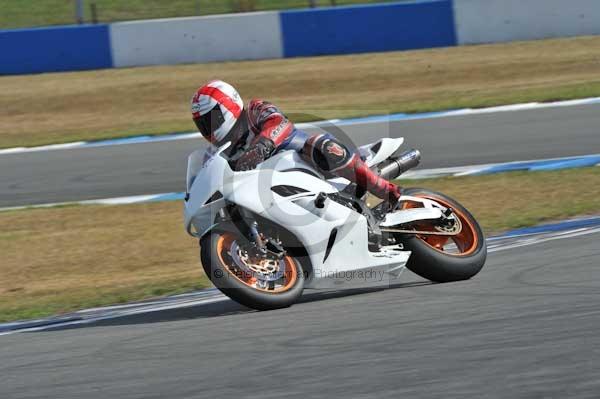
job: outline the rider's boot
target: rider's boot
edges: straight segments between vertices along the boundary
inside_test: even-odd
[[[371,212],[375,220],[375,225],[379,224],[385,218],[387,214],[394,211],[398,206],[401,195],[401,188],[380,176],[368,167],[358,154],[355,154],[345,168],[338,169],[335,174],[345,178],[355,183],[358,189],[363,193],[367,191],[379,198],[383,200],[380,204],[373,208]],[[369,250],[373,252],[378,252],[383,244],[383,236],[376,226],[370,226],[369,233]]]
[[[385,207],[389,211],[395,209],[401,196],[401,188],[380,176],[368,167],[364,161],[356,153],[345,166],[337,170],[333,171],[336,175],[343,177],[355,183],[360,188],[369,192],[384,201]]]
[[[351,151],[342,143],[330,134],[321,134],[312,136],[305,142],[301,153],[308,160],[321,170],[347,179],[356,184],[363,192],[367,191],[384,200],[385,204],[392,210],[396,207],[401,194],[400,188],[394,184],[383,178],[369,168],[361,158],[359,154]]]

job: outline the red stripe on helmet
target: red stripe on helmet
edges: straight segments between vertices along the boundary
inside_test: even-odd
[[[211,97],[221,104],[234,115],[235,118],[239,118],[242,111],[238,104],[230,97],[217,88],[209,86],[203,86],[198,92],[198,94],[207,95]]]

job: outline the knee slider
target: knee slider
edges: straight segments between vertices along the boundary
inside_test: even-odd
[[[331,135],[323,134],[311,137],[306,143],[304,152],[310,159],[315,166],[322,170],[329,172],[335,171],[346,166],[352,158],[352,154],[347,147]]]

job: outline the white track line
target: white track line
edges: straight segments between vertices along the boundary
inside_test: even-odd
[[[537,102],[474,109],[472,108],[425,113],[411,114],[393,114],[351,119],[336,119],[306,123],[300,123],[296,126],[301,129],[330,124],[347,126],[374,123],[382,123],[395,121],[410,120],[433,119],[460,116],[524,111],[529,110],[587,105],[600,104],[600,97],[543,103]],[[98,141],[87,142],[83,141],[32,147],[20,147],[0,149],[0,155],[57,150],[130,144],[136,144],[152,142],[180,140],[200,137],[199,133],[195,132],[150,136],[137,136]]]
[[[82,310],[67,316],[77,317],[96,312],[101,313],[105,311],[104,315],[92,316],[83,319],[67,321],[43,326],[39,326],[10,331],[0,332],[0,336],[24,332],[34,332],[87,324],[129,316],[204,305],[228,300],[228,298],[213,288],[199,292],[207,294],[201,298],[193,298],[200,293],[184,294],[150,302],[126,304]],[[534,235],[526,234],[519,236],[505,237],[501,236],[488,239],[490,246],[487,252],[491,253],[540,244],[546,242],[600,233],[600,227],[595,227],[569,229],[564,231],[541,232]],[[507,243],[495,245],[490,242],[498,239],[509,239]],[[20,323],[7,323],[5,325],[17,325]]]

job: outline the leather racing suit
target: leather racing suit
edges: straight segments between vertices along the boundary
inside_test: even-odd
[[[240,137],[232,138],[233,146],[229,155],[236,170],[247,170],[252,169],[276,152],[282,150],[295,150],[307,161],[326,176],[338,176],[348,179],[359,187],[392,204],[396,203],[400,197],[400,191],[399,187],[376,174],[363,161],[358,153],[351,150],[332,135],[327,133],[313,135],[296,128],[292,122],[272,103],[254,98],[247,107],[247,117],[248,129],[240,133]]]

